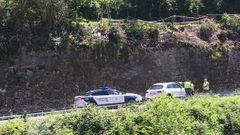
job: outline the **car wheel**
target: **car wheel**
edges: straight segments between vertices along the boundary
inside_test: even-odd
[[[88,105],[94,106],[98,106],[97,103],[93,102],[89,102]]]
[[[133,99],[131,99],[126,103],[131,104],[135,104],[137,102]]]
[[[168,97],[172,97],[174,96],[170,93],[168,93],[167,95]]]

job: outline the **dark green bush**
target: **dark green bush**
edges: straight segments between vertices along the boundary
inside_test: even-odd
[[[199,34],[200,38],[206,41],[210,41],[213,33],[216,31],[217,27],[217,25],[212,21],[205,23],[200,25]]]
[[[146,34],[146,32],[152,28],[152,25],[146,23],[140,22],[131,22],[133,23],[129,23],[128,26],[127,30],[126,30],[129,35],[131,35],[136,38],[139,39],[143,38],[144,34]]]

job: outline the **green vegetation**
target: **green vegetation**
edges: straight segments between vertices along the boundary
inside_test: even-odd
[[[225,28],[230,29],[236,32],[238,32],[239,35],[240,33],[240,16],[237,15],[233,16],[229,16],[229,15],[225,13],[222,17],[221,22],[222,27]]]
[[[221,58],[228,58],[229,56],[229,54],[233,48],[234,47],[227,44],[223,44],[212,48],[208,48],[207,51],[208,54],[212,60],[217,61],[221,60]]]
[[[162,18],[175,14],[193,16],[197,16],[201,14],[213,13],[239,13],[240,10],[239,5],[240,5],[239,1],[217,0],[212,1],[206,0],[126,0],[49,0],[0,0],[0,60],[11,56],[20,54],[24,47],[27,51],[52,50],[63,49],[71,47],[75,50],[81,45],[90,45],[95,46],[95,43],[91,41],[92,34],[99,30],[103,34],[107,35],[111,30],[115,26],[106,19],[110,17],[117,19],[130,17],[147,20],[159,20]],[[165,25],[146,24],[141,22],[131,23],[122,27],[123,32],[137,39],[141,39],[148,30],[154,30],[158,29],[159,32],[169,32],[171,28]],[[239,33],[239,24],[240,20],[238,16],[230,17],[229,15],[225,14],[221,21],[221,27],[233,30],[238,35]],[[213,26],[201,26],[200,32],[200,36],[206,38],[208,34],[211,34],[213,30]]]
[[[216,31],[217,27],[217,25],[214,21],[210,21],[210,22],[205,23],[201,25],[200,26],[199,34],[200,38],[206,41],[210,41],[212,34]]]
[[[26,123],[22,120],[14,120],[0,126],[0,135],[7,135],[11,134],[18,135],[24,135],[26,134],[37,135],[96,135],[100,134],[107,135],[121,135],[134,134],[139,135],[162,134],[199,134],[203,135],[212,134],[236,134],[240,132],[240,100],[239,96],[225,97],[227,98],[211,97],[200,96],[184,100],[180,99],[176,99],[168,97],[162,97],[148,102],[141,106],[132,105],[126,108],[120,108],[114,111],[109,110],[102,108],[100,109],[92,106],[88,106],[81,110],[73,111],[70,113],[58,115],[48,116],[43,119],[28,119]]]
[[[200,9],[204,7],[203,2],[202,4],[202,0],[186,0],[186,4],[188,8],[188,10],[189,10],[191,14],[195,14],[195,15],[199,14]]]

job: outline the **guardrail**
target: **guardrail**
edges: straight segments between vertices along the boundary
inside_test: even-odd
[[[111,19],[110,21],[114,23],[119,23],[132,22],[136,22],[136,21],[152,24],[152,23],[157,24],[173,23],[185,23],[183,24],[188,23],[195,23],[200,21],[208,17],[208,16],[193,17],[183,16],[178,15],[175,15],[165,18],[157,20],[149,21],[136,18],[129,16],[125,19]],[[178,21],[175,19],[179,19],[183,21]]]
[[[33,117],[42,116],[55,114],[64,113],[68,113],[74,110],[77,110],[75,109],[68,109],[64,110],[52,111],[46,112],[42,112],[32,113],[26,114],[28,113],[15,115],[4,116],[0,117],[0,121],[10,120],[13,119],[20,118]]]
[[[199,23],[203,20],[207,18],[211,18],[215,19],[220,18],[225,14],[207,14],[205,15],[200,16],[196,17],[193,17],[177,15],[173,15],[166,18],[163,18],[158,20],[154,20],[150,21],[144,20],[137,18],[129,16],[125,19],[112,19],[112,18],[108,21],[114,22],[112,23],[117,23],[134,22],[138,21],[141,22],[148,23],[161,24],[170,23],[183,25],[186,24],[192,24]],[[239,16],[239,14],[227,14],[230,16]],[[180,20],[182,21],[179,21]]]
[[[35,117],[41,116],[52,115],[56,114],[69,113],[73,111],[76,111],[82,109],[80,108],[73,108],[71,109],[66,109],[54,111],[45,112],[29,113],[13,115],[4,116],[0,117],[0,121],[12,120],[13,119],[20,118]],[[115,105],[107,105],[105,106],[96,106],[99,107],[103,107],[112,108],[117,106]]]

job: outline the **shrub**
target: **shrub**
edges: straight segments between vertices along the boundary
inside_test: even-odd
[[[218,102],[215,102],[218,107],[216,109],[220,117],[219,116],[219,121],[223,126],[223,130],[221,131],[225,134],[231,134],[240,133],[240,119],[239,110],[240,104],[239,100],[236,100],[236,97],[231,97],[224,100],[218,100]]]
[[[222,129],[223,125],[222,126],[219,122],[220,115],[218,115],[217,107],[213,101],[212,99],[203,97],[197,97],[197,98],[189,100],[188,104],[189,106],[188,113],[189,111],[190,115],[194,117],[194,120],[197,124],[197,131],[201,131],[198,133],[211,134],[220,133]],[[200,124],[202,125],[199,125]]]
[[[27,127],[26,123],[22,120],[15,120],[8,122],[5,124],[0,126],[0,135],[25,135],[27,131]]]
[[[193,14],[197,15],[199,12],[200,8],[204,7],[203,2],[202,4],[202,0],[186,0],[185,3],[186,7],[188,7],[188,12],[189,10],[191,14]]]
[[[115,43],[124,43],[126,39],[125,31],[121,28],[123,27],[115,26],[113,27],[112,27],[110,32],[108,36],[109,37],[109,41]]]
[[[193,124],[192,126],[193,120],[192,118],[188,116],[188,113],[186,104],[183,100],[177,99],[173,99],[169,97],[162,97],[164,98],[159,98],[153,101],[154,102],[150,102],[146,105],[146,109],[144,112],[140,113],[140,116],[135,120],[136,126],[135,124],[135,129],[140,130],[136,133],[143,132],[140,134],[184,134],[195,133],[191,130],[193,126]]]
[[[68,124],[73,129],[75,134],[89,134],[93,135],[106,134],[111,134],[122,135],[130,133],[132,129],[131,126],[131,118],[132,114],[130,114],[128,110],[122,109],[119,110],[115,112],[106,110],[107,109],[101,109],[89,106],[88,106],[82,110],[74,112],[64,118],[68,120]]]
[[[222,17],[220,23],[223,28],[227,28],[232,30],[239,33],[237,34],[240,34],[240,16],[238,15],[233,16],[229,16],[229,15],[225,13]]]
[[[114,111],[110,111],[104,108],[98,108],[91,106],[86,106],[84,109],[74,110],[70,113],[48,116],[43,119],[36,119],[32,120],[30,119],[26,122],[19,120],[15,120],[2,125],[0,125],[0,135],[9,135],[7,134],[20,135],[30,134],[33,135],[82,135],[96,135],[100,134],[107,135],[125,135],[132,134],[141,135],[164,134],[184,134],[188,135],[193,134],[236,134],[240,132],[240,101],[239,96],[235,96],[222,98],[218,97],[213,97],[195,96],[195,97],[183,100],[169,97],[160,97],[146,103],[144,105],[138,106],[133,105],[125,108],[120,108]]]
[[[102,19],[100,22],[100,26],[99,24],[100,29],[105,30],[103,31],[108,31],[110,29],[109,24],[109,23],[108,19]]]
[[[73,129],[66,125],[66,120],[64,119],[64,115],[54,115],[56,116],[47,117],[43,119],[39,119],[30,121],[27,123],[29,128],[28,129],[27,133],[33,135],[73,135]]]
[[[208,22],[204,24],[201,24],[199,31],[199,35],[201,39],[206,41],[210,41],[211,38],[213,33],[216,31],[217,26],[214,22],[210,21],[212,22]]]
[[[232,49],[232,46],[231,46],[227,44],[222,44],[224,45],[219,45],[215,48],[209,48],[207,49],[207,53],[210,57],[212,59],[216,61],[218,61],[222,58],[228,58],[229,54],[229,53]]]
[[[140,39],[144,36],[144,32],[145,34],[147,30],[151,29],[151,26],[148,24],[146,24],[142,22],[133,22],[129,24],[127,30],[128,33],[133,35],[135,38]]]
[[[87,20],[82,18],[76,18],[75,20],[71,22],[72,26],[73,26],[79,29],[79,33],[80,32],[82,36],[89,36],[97,29],[98,23],[94,21]]]
[[[231,46],[227,44],[222,44],[224,45],[219,46],[217,49],[221,52],[225,54],[227,54],[231,51],[232,47]]]
[[[211,54],[211,58],[216,61],[220,60],[222,56],[222,52],[216,51],[215,51]]]

